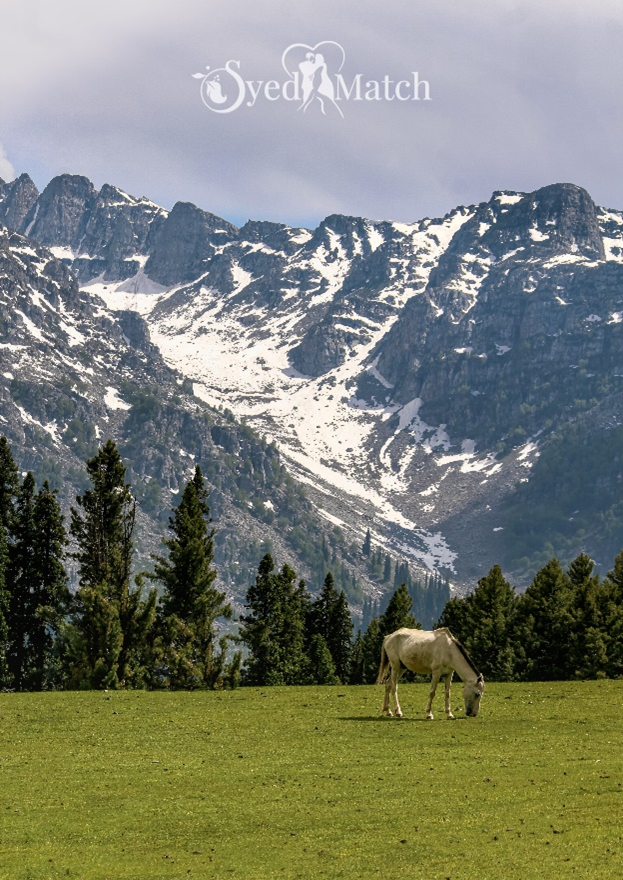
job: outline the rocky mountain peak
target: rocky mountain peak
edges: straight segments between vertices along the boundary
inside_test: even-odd
[[[97,193],[91,181],[80,175],[62,174],[52,179],[31,208],[25,220],[29,235],[45,246],[66,247],[73,249],[79,248],[88,220],[89,215],[97,198]]]
[[[211,213],[202,210],[193,204],[186,202],[177,202],[169,214],[154,244],[154,250],[145,267],[146,274],[153,280],[162,285],[169,286],[176,283],[192,281],[204,272],[210,259],[214,255],[216,247],[237,238],[239,232],[235,226]]]
[[[20,229],[39,195],[39,191],[28,174],[24,173],[10,183],[0,182],[0,216],[7,227],[14,229]]]
[[[497,203],[493,213],[495,225],[484,238],[485,243],[504,238],[507,245],[509,232],[531,243],[534,248],[543,251],[566,251],[585,256],[590,259],[604,259],[604,250],[600,232],[596,206],[587,191],[578,186],[567,183],[559,183],[544,187],[515,201],[501,194],[495,195],[489,204]]]

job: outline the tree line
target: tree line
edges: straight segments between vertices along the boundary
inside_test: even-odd
[[[0,437],[0,688],[22,690],[160,687],[185,688],[235,686],[240,675],[241,653],[228,651],[228,636],[217,634],[216,620],[232,618],[232,610],[224,594],[214,586],[213,541],[205,483],[198,465],[170,519],[170,537],[162,540],[168,552],[166,556],[154,555],[154,572],[132,575],[136,505],[117,446],[110,439],[86,465],[90,484],[71,509],[70,529],[66,530],[55,492],[45,483],[37,493],[33,475],[29,471],[21,482],[8,442]],[[77,590],[70,592],[64,559],[76,560],[78,577]],[[147,584],[160,583],[160,594]],[[67,550],[71,535],[73,551]]]
[[[499,565],[494,566],[469,596],[449,598],[435,627],[447,626],[469,653],[475,665],[489,680],[512,681],[614,678],[623,677],[623,550],[615,559],[613,568],[603,580],[594,571],[594,562],[583,552],[565,570],[555,557],[538,572],[524,593],[518,593],[504,577]],[[248,684],[375,683],[383,638],[400,627],[421,628],[411,611],[413,599],[405,582],[394,591],[384,613],[373,615],[366,628],[359,630],[354,640],[343,594],[336,594],[330,573],[317,600],[307,596],[303,581],[296,586],[294,572],[286,566],[275,574],[271,556],[265,557],[247,599],[251,614],[242,618],[241,638],[250,651],[242,676]]]
[[[528,588],[519,595],[505,579],[499,566],[494,566],[487,575],[479,580],[477,588],[465,598],[452,598],[446,604],[438,625],[448,627],[463,644],[484,676],[492,680],[547,680],[619,678],[623,675],[623,551],[615,558],[613,569],[602,579],[595,573],[593,562],[584,551],[564,570],[557,558],[553,558],[537,572]]]
[[[249,588],[237,636],[222,631],[224,622],[232,619],[233,609],[215,583],[214,538],[204,478],[198,465],[169,521],[170,536],[163,539],[166,555],[153,555],[153,571],[133,575],[136,505],[117,446],[109,439],[85,465],[90,485],[71,508],[68,531],[55,494],[46,481],[38,493],[32,472],[20,477],[7,440],[3,436],[0,440],[0,689],[27,690],[121,688],[212,688],[251,685],[363,683],[374,679],[383,637],[400,626],[420,626],[410,611],[413,599],[405,582],[395,591],[384,612],[373,617],[364,633],[353,639],[353,625],[345,591],[337,589],[330,571],[318,595],[314,597],[288,564],[277,570],[269,553],[262,558],[254,582]],[[70,559],[77,565],[77,587],[72,592],[65,564]]]
[[[360,630],[353,640],[353,626],[345,593],[337,590],[331,573],[327,574],[319,595],[315,598],[309,594],[303,580],[297,581],[295,571],[286,564],[278,571],[270,554],[266,554],[260,563],[257,576],[246,597],[247,613],[241,616],[240,642],[246,646],[248,653],[242,672],[242,682],[249,685],[360,684],[376,680],[383,637],[401,626],[421,627],[411,612],[412,600],[405,583],[401,585],[392,596],[384,613],[372,619],[364,634]]]
[[[0,437],[0,689],[26,690],[112,688],[214,688],[246,685],[362,684],[375,682],[383,637],[401,627],[422,628],[413,614],[413,583],[397,585],[383,612],[369,602],[356,637],[345,592],[337,589],[330,571],[316,597],[288,564],[277,570],[270,554],[264,555],[246,595],[246,607],[240,618],[238,635],[223,632],[224,622],[233,618],[233,609],[215,583],[214,544],[206,484],[198,465],[169,520],[169,537],[163,539],[165,555],[153,555],[153,571],[133,575],[136,505],[117,446],[109,439],[86,465],[90,486],[75,501],[67,532],[55,493],[46,481],[38,492],[32,472],[20,478],[8,442]],[[538,572],[525,592],[518,595],[495,565],[470,596],[448,599],[436,626],[447,626],[462,642],[485,677],[495,680],[519,680],[618,677],[623,676],[623,550],[604,580],[594,573],[594,564],[584,552],[566,570],[553,558]],[[77,587],[70,591],[65,562],[70,558],[77,566]]]

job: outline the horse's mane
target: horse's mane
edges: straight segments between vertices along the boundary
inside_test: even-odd
[[[445,630],[459,650],[476,675],[479,676],[480,674],[464,646],[462,644],[450,631],[447,627],[444,627]]]

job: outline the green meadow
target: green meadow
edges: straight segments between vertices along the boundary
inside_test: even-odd
[[[161,693],[147,692],[0,694],[0,877],[5,880],[42,880],[46,878],[317,878],[504,878],[615,878],[623,876],[623,681],[531,684],[489,684],[479,717],[445,720],[442,693],[437,693],[435,721],[424,721],[427,685],[409,684],[400,688],[404,719],[381,718],[382,689],[375,686],[242,689],[231,692]],[[461,704],[459,682],[453,688],[453,707]]]

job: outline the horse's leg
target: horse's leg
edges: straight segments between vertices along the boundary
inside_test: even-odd
[[[432,675],[431,685],[428,703],[426,709],[427,719],[432,720],[434,716],[433,715],[431,710],[433,701],[436,691],[440,676],[440,672],[436,671]]]
[[[403,671],[402,667],[399,667],[395,674],[392,668],[392,688],[395,707],[395,713],[397,717],[402,717],[403,714],[398,700],[398,695],[397,690],[398,682],[401,676]]]
[[[385,683],[384,701],[383,702],[382,713],[390,717],[392,716],[392,712],[390,706],[390,700],[391,678],[393,674],[393,668],[390,664],[390,673],[387,677]]]
[[[453,672],[450,672],[445,678],[445,708],[446,714],[448,719],[454,719],[454,716],[451,710],[451,685],[453,676]]]

